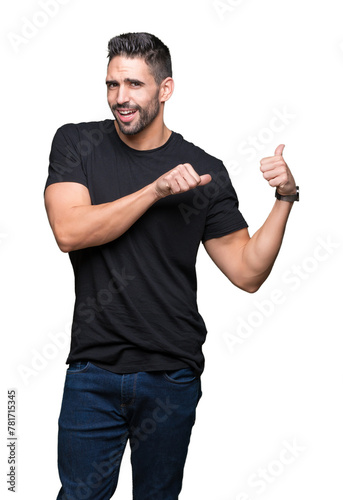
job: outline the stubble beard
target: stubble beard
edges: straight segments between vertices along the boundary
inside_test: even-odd
[[[159,93],[158,91],[156,95],[148,105],[144,108],[138,105],[133,106],[129,106],[124,104],[119,106],[117,105],[112,106],[112,112],[121,108],[130,109],[136,109],[139,114],[139,118],[138,122],[134,124],[130,123],[126,124],[115,118],[118,125],[119,129],[123,134],[128,135],[134,135],[139,133],[152,123],[152,122],[157,116],[160,110],[160,103],[158,97]]]

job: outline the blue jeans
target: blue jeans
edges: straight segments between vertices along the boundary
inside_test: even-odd
[[[189,367],[173,371],[141,372],[126,374],[117,374],[100,368],[89,362],[71,363],[67,370],[61,411],[59,419],[58,466],[62,486],[56,500],[107,500],[111,498],[116,489],[121,461],[128,439],[130,444],[134,500],[177,500],[182,486],[183,471],[198,402],[202,394],[200,377],[195,375]]]

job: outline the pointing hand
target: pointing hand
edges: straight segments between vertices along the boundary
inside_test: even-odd
[[[207,174],[199,176],[194,169],[188,162],[177,166],[160,177],[153,183],[156,192],[159,198],[163,198],[169,195],[182,193],[208,183],[212,180],[211,176]]]

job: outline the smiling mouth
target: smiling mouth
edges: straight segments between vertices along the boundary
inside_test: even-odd
[[[119,117],[121,121],[126,123],[131,121],[134,117],[137,111],[136,109],[119,109],[117,108],[116,110],[119,115]]]

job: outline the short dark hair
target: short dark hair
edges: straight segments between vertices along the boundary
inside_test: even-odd
[[[170,52],[167,46],[162,41],[152,34],[142,32],[140,33],[126,33],[112,38],[108,43],[108,57],[110,62],[113,57],[118,56],[124,56],[130,58],[140,57],[144,59],[150,70],[157,84],[160,85],[163,80],[168,77],[172,77],[172,68]]]

